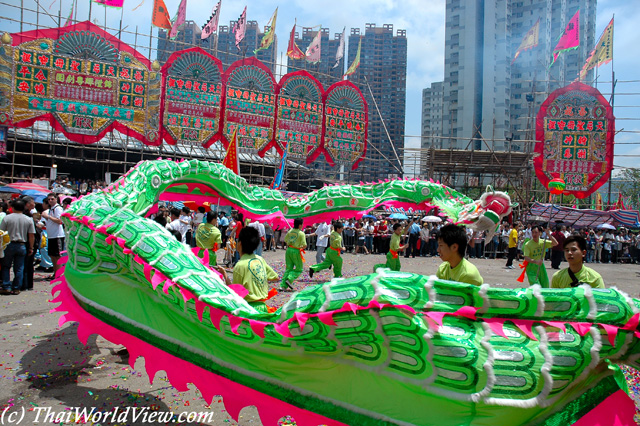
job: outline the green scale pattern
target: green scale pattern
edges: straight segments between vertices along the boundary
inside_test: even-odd
[[[160,160],[141,163],[105,191],[87,196],[72,204],[64,218],[68,241],[68,262],[64,274],[78,301],[93,315],[184,359],[283,400],[342,421],[357,418],[357,424],[432,424],[436,418],[440,424],[543,424],[546,419],[612,374],[608,362],[635,364],[640,355],[640,343],[631,330],[619,329],[612,346],[599,323],[623,327],[640,309],[640,302],[615,289],[597,290],[586,287],[564,290],[532,288],[510,289],[475,286],[439,280],[431,276],[381,270],[374,274],[333,281],[303,289],[272,315],[257,312],[231,290],[189,250],[156,223],[143,217],[164,190],[186,191],[191,183],[205,184],[256,216],[287,210],[287,217],[303,217],[306,204],[335,211],[366,209],[390,199],[410,200],[439,206],[454,218],[470,200],[439,184],[419,181],[396,181],[356,186],[328,187],[299,200],[284,200],[279,192],[252,186],[220,165],[195,160],[178,163]],[[162,283],[154,290],[136,256],[175,283],[164,292]],[[583,337],[569,324],[564,331],[540,321],[595,324]],[[109,235],[124,240],[125,249],[83,223],[69,218],[86,218]],[[193,298],[186,302],[178,288],[189,290],[205,305],[202,321]],[[491,331],[489,320],[504,320],[505,338]],[[254,331],[247,320],[267,322],[264,339]],[[530,322],[535,341],[509,320]],[[463,307],[477,308],[475,320],[455,313]],[[217,330],[209,315],[219,310],[225,313]],[[448,313],[437,328],[429,313]],[[275,328],[285,322],[292,337],[286,337]],[[333,312],[333,326],[316,315]],[[302,329],[294,318],[309,314]],[[233,332],[232,318],[246,319]],[[435,413],[451,413],[446,421]],[[385,306],[381,309],[370,305],[372,301]]]

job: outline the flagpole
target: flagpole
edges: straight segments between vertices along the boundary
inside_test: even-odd
[[[610,104],[613,112],[614,105],[615,83],[614,59],[613,50],[613,38],[614,36],[613,29],[612,27],[611,42],[611,73],[612,73],[611,80],[611,93]],[[608,194],[609,204],[611,204],[610,200],[611,200],[612,181],[613,171],[613,167],[609,175],[608,187]],[[612,22],[615,17],[615,13],[612,19]],[[613,149],[615,150],[615,144]]]

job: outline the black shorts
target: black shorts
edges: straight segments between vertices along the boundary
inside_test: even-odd
[[[61,252],[63,252],[65,248],[64,247],[64,237],[60,237],[62,238],[52,238],[48,239],[48,253],[50,257],[61,257]]]
[[[358,238],[357,242],[356,243],[357,246],[364,246],[364,242],[365,242],[364,238],[362,239]]]

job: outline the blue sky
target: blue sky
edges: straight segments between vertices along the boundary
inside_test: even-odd
[[[229,21],[237,19],[246,4],[247,19],[257,21],[260,26],[266,25],[276,7],[280,6],[277,22],[278,51],[285,52],[289,33],[296,18],[299,25],[311,27],[319,25],[329,29],[331,34],[358,27],[363,31],[366,23],[393,24],[394,30],[407,29],[408,47],[407,100],[406,119],[406,146],[413,147],[419,146],[419,138],[409,137],[420,135],[422,89],[443,79],[445,0],[324,0],[317,2],[305,0],[290,0],[283,2],[272,0],[253,1],[223,0],[220,21],[221,25],[228,25]],[[616,166],[635,167],[640,159],[640,96],[631,93],[640,93],[639,64],[637,53],[637,26],[640,21],[640,8],[637,0],[598,0],[596,35],[597,38],[615,13],[614,48],[614,66],[618,82],[615,101],[618,130],[624,130],[616,136]],[[125,0],[123,26],[128,30],[149,34],[153,0],[146,0],[135,12],[131,11],[144,0]],[[204,24],[217,0],[187,0],[187,19]],[[115,28],[119,26],[121,11],[93,4],[91,19],[103,26],[106,20],[109,27]],[[70,9],[72,0],[38,0],[41,6],[40,11],[46,10],[57,18],[60,9],[63,23]],[[3,10],[4,18],[0,18],[3,31],[16,32],[20,29],[18,23],[9,19],[19,19],[19,10]],[[610,93],[611,64],[599,68],[600,81],[609,81],[598,86],[603,93]],[[86,20],[89,13],[89,0],[78,0],[77,20]],[[164,0],[172,16],[177,10],[180,0]],[[39,25],[54,26],[53,19],[40,12]],[[37,0],[22,0],[26,8],[37,10]],[[36,14],[26,12],[24,20],[36,23]],[[123,40],[133,45],[133,35],[125,34]],[[148,46],[148,40],[139,36],[138,45]],[[18,6],[21,0],[8,0]],[[639,157],[626,157],[621,155],[636,155]],[[34,29],[25,25],[24,30]]]

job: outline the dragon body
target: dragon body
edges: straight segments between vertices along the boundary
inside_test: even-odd
[[[327,187],[302,199],[284,200],[279,192],[251,186],[220,165],[195,160],[178,163],[160,160],[141,163],[104,191],[78,199],[64,214],[69,257],[56,286],[58,311],[67,311],[60,321],[78,320],[81,338],[96,332],[118,343],[128,344],[132,361],[144,355],[150,377],[159,369],[166,370],[172,383],[179,388],[195,382],[207,400],[220,393],[237,409],[226,407],[233,415],[244,405],[256,405],[266,426],[285,414],[293,414],[299,424],[402,425],[541,425],[572,424],[617,390],[610,362],[635,365],[640,355],[639,331],[640,302],[615,289],[596,290],[586,286],[568,290],[541,289],[537,286],[519,289],[480,287],[440,280],[435,277],[379,269],[375,274],[333,281],[304,288],[273,314],[258,313],[222,281],[219,275],[165,230],[144,216],[163,193],[181,194],[183,198],[218,196],[257,217],[306,217],[351,216],[384,204],[438,207],[454,219],[469,211],[473,201],[438,183],[400,180],[370,184]],[[234,404],[233,383],[247,391]],[[501,215],[508,213],[504,203],[499,203]]]

